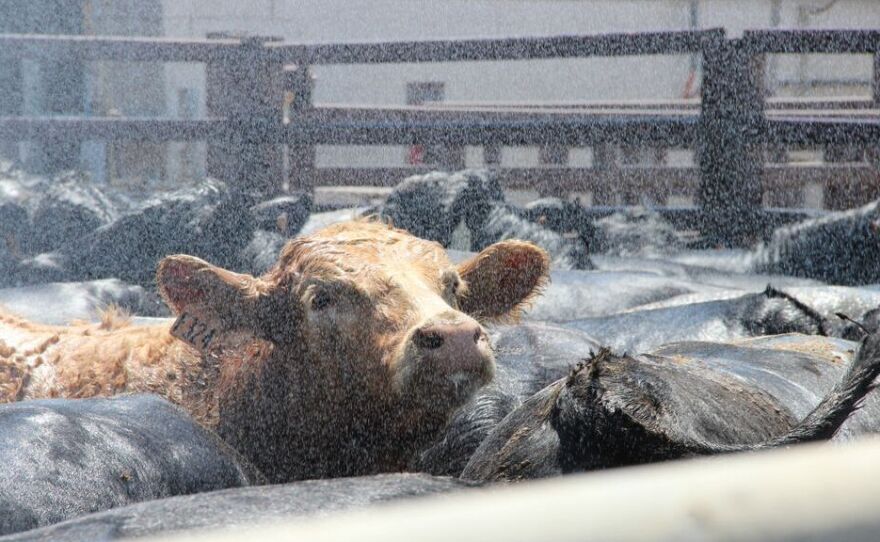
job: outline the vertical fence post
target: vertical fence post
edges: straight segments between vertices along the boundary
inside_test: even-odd
[[[287,122],[294,123],[313,108],[313,100],[314,78],[308,65],[287,66],[284,69],[284,93],[289,96],[290,102]],[[289,180],[290,191],[304,191],[311,192],[314,188],[314,176],[316,165],[316,145],[288,145],[287,150],[288,154]]]
[[[823,189],[823,205],[826,210],[844,210],[862,205],[877,197],[877,181],[870,176],[854,175],[852,176],[831,176],[826,178]],[[826,144],[823,150],[823,161],[828,164],[837,163],[860,163],[866,160],[870,163],[877,163],[876,148],[869,146],[844,143]],[[874,77],[872,77],[872,100],[877,108],[876,86],[877,68],[876,63],[878,56],[874,54]]]
[[[873,57],[873,66],[872,89],[872,99],[874,107],[880,107],[880,51],[875,51]]]
[[[0,53],[0,116],[14,116],[23,114],[23,91],[22,62],[20,58]],[[18,141],[11,139],[0,139],[0,158],[11,159],[18,159]]]
[[[601,143],[593,146],[592,168],[595,173],[595,186],[592,192],[592,205],[610,206],[615,204],[615,195],[616,191],[613,187],[616,180],[620,178],[619,173],[619,166],[616,160],[613,146],[606,143]]]
[[[761,89],[764,73],[756,73],[756,54],[750,50],[748,41],[719,39],[710,41],[703,50],[703,76],[699,141],[697,148],[701,177],[698,199],[703,211],[704,232],[714,243],[730,246],[752,242],[759,232],[757,216],[761,211],[763,192],[762,188],[763,156],[762,147],[757,138],[764,124],[763,98]]]
[[[258,37],[242,38],[239,48],[221,59],[208,63],[206,67],[206,101],[209,116],[226,117],[225,131],[221,140],[210,142],[208,147],[207,168],[208,175],[225,180],[238,190],[265,197],[280,193],[283,186],[283,158],[280,144],[266,142],[276,137],[282,125],[281,63],[273,57],[264,45],[280,38]],[[227,33],[208,34],[209,38],[230,37]]]
[[[483,160],[486,168],[497,169],[501,167],[501,151],[502,149],[500,145],[488,144],[483,147]]]
[[[84,108],[85,85],[84,72],[84,62],[69,54],[62,54],[51,59],[43,59],[38,64],[38,85],[40,114],[45,115],[82,115]],[[79,138],[62,135],[47,135],[38,139],[32,149],[35,151],[29,160],[29,167],[34,171],[41,174],[52,175],[67,169],[78,169],[80,165],[80,156],[81,142]]]
[[[566,165],[569,159],[569,148],[563,145],[554,144],[552,145],[544,145],[539,148],[539,164],[542,166],[551,166],[542,172],[542,179],[537,187],[539,194],[543,197],[551,196],[564,198],[568,191],[567,187],[562,186],[562,177],[556,169]]]
[[[448,145],[443,147],[443,157],[441,161],[440,166],[444,169],[451,172],[462,170],[466,168],[465,151],[465,147],[458,145]]]
[[[880,109],[880,51],[875,51],[873,57],[872,97],[872,106],[876,109]],[[866,148],[866,157],[869,163],[873,166],[876,188],[880,190],[880,144],[876,144]]]

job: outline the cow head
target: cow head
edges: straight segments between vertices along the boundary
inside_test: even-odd
[[[224,356],[223,349],[237,349],[243,335],[263,344],[259,348],[249,347],[266,359],[242,362],[242,353],[234,355],[237,364],[255,364],[275,382],[282,382],[286,392],[276,395],[285,403],[285,416],[296,416],[306,432],[309,418],[324,416],[319,425],[361,422],[380,423],[390,438],[404,439],[421,428],[438,426],[479,387],[490,381],[494,372],[493,355],[483,323],[513,319],[546,281],[549,263],[546,252],[529,243],[514,241],[497,242],[461,265],[452,265],[441,246],[372,220],[337,224],[314,234],[292,240],[285,246],[275,267],[259,278],[229,272],[187,255],[167,257],[159,266],[158,279],[161,293],[175,312],[204,323],[197,331],[179,334],[209,355]]]

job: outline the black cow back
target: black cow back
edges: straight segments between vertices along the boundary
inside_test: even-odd
[[[164,399],[150,395],[134,395],[105,399],[69,400],[58,399],[29,401],[0,406],[0,517],[0,535],[47,525],[85,514],[152,499],[248,485],[261,479],[259,474],[215,435],[201,427],[184,412]]]

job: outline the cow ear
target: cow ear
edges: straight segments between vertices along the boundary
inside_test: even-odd
[[[460,309],[477,319],[500,320],[515,320],[523,308],[538,294],[549,278],[549,257],[544,250],[531,243],[514,240],[509,240],[493,244],[469,260],[461,264],[457,271],[468,287],[459,302]]]
[[[160,263],[157,272],[157,280],[160,293],[173,311],[178,314],[195,305],[209,306],[226,312],[237,309],[241,301],[258,296],[261,288],[258,280],[250,275],[236,273],[213,265],[196,257],[185,255],[175,255],[164,258]]]
[[[267,289],[266,284],[250,275],[235,273],[215,266],[198,258],[186,255],[175,255],[164,258],[158,266],[157,279],[160,294],[178,318],[172,329],[172,334],[202,350],[206,349],[216,334],[236,329],[255,327],[260,303]]]

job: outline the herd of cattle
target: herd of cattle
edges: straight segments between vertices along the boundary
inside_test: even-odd
[[[508,204],[490,174],[468,171],[407,178],[379,208],[315,213],[307,196],[260,202],[213,182],[147,201],[101,190],[73,176],[48,182],[6,172],[0,183],[0,277],[0,403],[0,532],[2,540],[113,539],[204,527],[229,527],[318,514],[392,500],[583,471],[853,437],[880,430],[880,400],[870,393],[880,365],[880,235],[878,203],[785,228],[751,251],[689,251],[687,239],[649,212],[591,220],[577,204],[545,199],[523,209]]]

